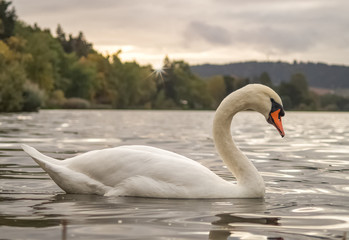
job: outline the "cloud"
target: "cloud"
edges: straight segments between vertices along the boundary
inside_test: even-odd
[[[281,60],[295,57],[299,60],[313,60],[308,57],[314,55],[314,61],[325,61],[337,62],[349,62],[349,55],[339,56],[341,52],[345,53],[349,51],[348,39],[349,15],[346,11],[349,7],[349,1],[343,0],[330,1],[326,0],[244,0],[216,0],[212,1],[193,0],[189,1],[185,0],[168,1],[156,0],[135,0],[131,1],[123,0],[103,0],[99,1],[91,0],[54,0],[50,1],[34,0],[12,0],[18,14],[19,18],[30,24],[36,23],[43,28],[50,28],[53,34],[59,22],[66,32],[75,35],[80,31],[84,33],[87,39],[97,45],[134,46],[137,51],[148,55],[169,54],[182,54],[184,61],[191,54],[198,54],[198,58],[207,54],[213,59],[223,59],[228,62],[231,57],[241,56],[241,60],[250,59],[257,56],[259,60],[271,55]]]
[[[196,21],[192,21],[185,30],[184,34],[184,38],[186,42],[194,42],[197,44],[198,40],[202,40],[210,44],[217,45],[227,45],[231,43],[231,37],[229,31],[222,27],[218,26],[211,25],[203,22]]]
[[[257,49],[262,52],[271,50],[282,53],[299,52],[308,50],[313,47],[316,43],[318,39],[318,35],[315,31],[300,29],[293,29],[281,28],[270,26],[258,26],[248,30],[241,30],[236,33],[234,37],[235,42],[234,43],[245,47],[248,46]]]

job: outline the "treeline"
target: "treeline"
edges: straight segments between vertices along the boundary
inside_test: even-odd
[[[154,73],[152,66],[141,66],[135,62],[122,62],[118,52],[110,56],[104,56],[94,50],[92,44],[86,41],[84,35],[81,31],[77,36],[67,35],[61,26],[57,27],[56,36],[52,35],[49,30],[40,28],[36,25],[30,26],[18,20],[14,9],[10,6],[12,2],[0,0],[0,7],[0,111],[4,112],[13,111],[28,111],[35,110],[40,107],[51,108],[142,108],[211,109],[211,99],[206,88],[206,83],[191,72],[188,64],[182,61],[170,61],[167,57],[164,61],[165,74]]]
[[[349,66],[335,65],[330,65],[323,63],[321,63],[294,61],[291,63],[279,61],[271,62],[250,61],[246,62],[239,62],[219,65],[211,64],[206,64],[190,66],[193,72],[204,78],[211,77],[217,75],[234,75],[246,78],[253,78],[260,75],[264,72],[268,73],[274,84],[278,85],[282,82],[286,82],[290,80],[290,75],[298,73],[302,73],[305,75],[310,86],[320,88],[332,89],[334,90],[338,89],[349,88],[349,83],[348,79],[349,73]]]
[[[135,62],[122,62],[118,52],[110,56],[104,56],[93,49],[93,45],[86,40],[82,31],[76,36],[66,34],[59,24],[54,37],[48,29],[41,29],[38,25],[30,26],[17,19],[15,9],[11,7],[11,2],[0,0],[0,112],[23,111],[32,111],[42,108],[110,108],[165,109],[214,109],[227,94],[249,83],[258,82],[268,85],[277,90],[283,99],[286,109],[313,110],[349,110],[349,104],[347,99],[331,95],[319,96],[309,91],[308,85],[304,76],[300,74],[292,75],[289,82],[284,82],[274,87],[268,74],[264,73],[256,79],[241,78],[229,76],[217,76],[206,79],[201,78],[192,72],[189,64],[183,61],[173,61],[166,57],[163,64],[163,69],[154,71],[151,65],[142,66]]]
[[[349,98],[333,94],[318,95],[309,88],[306,77],[301,73],[292,74],[288,82],[282,82],[278,85],[274,85],[268,73],[264,71],[261,75],[251,80],[248,78],[241,78],[229,76],[215,76],[208,79],[208,84],[211,96],[213,96],[215,100],[215,105],[218,105],[221,100],[228,94],[250,83],[260,83],[268,86],[274,89],[280,96],[282,98],[283,104],[286,110],[315,111],[319,110],[326,111],[349,111]]]

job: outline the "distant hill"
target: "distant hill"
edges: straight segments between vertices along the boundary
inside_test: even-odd
[[[268,73],[273,83],[278,85],[281,81],[289,81],[292,74],[297,73],[302,73],[305,75],[310,86],[320,88],[334,89],[345,88],[349,88],[349,66],[329,65],[321,63],[311,63],[295,62],[292,64],[284,62],[258,62],[252,61],[250,62],[243,62],[220,65],[216,65],[208,64],[191,66],[191,70],[199,76],[204,78],[216,75],[233,75],[246,78],[253,79],[260,76],[261,73],[266,72]]]

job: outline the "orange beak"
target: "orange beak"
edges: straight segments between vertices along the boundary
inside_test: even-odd
[[[279,109],[275,111],[270,113],[269,115],[268,122],[269,123],[275,126],[276,128],[279,132],[282,137],[286,136],[285,135],[281,119],[280,114],[281,109]]]

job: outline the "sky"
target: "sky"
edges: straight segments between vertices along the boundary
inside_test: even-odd
[[[112,54],[121,49],[121,59],[125,61],[136,61],[141,64],[151,64],[156,67],[161,65],[165,55],[174,60],[183,60],[191,64],[201,64],[205,63],[220,64],[243,61],[288,61],[319,62],[331,64],[349,65],[349,0],[343,0],[98,0],[12,0],[12,4],[15,8],[19,19],[31,25],[35,23],[42,28],[49,28],[54,35],[59,23],[66,33],[75,36],[82,30],[88,42],[91,42],[96,50],[104,54]]]

